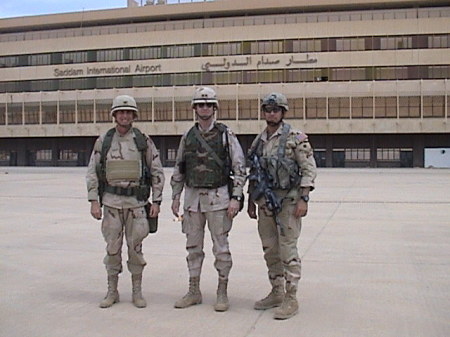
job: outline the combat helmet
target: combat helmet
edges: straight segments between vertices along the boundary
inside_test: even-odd
[[[195,90],[191,105],[194,109],[195,104],[200,103],[213,103],[218,109],[219,105],[216,93],[212,88],[208,87],[199,87]]]
[[[285,111],[289,111],[288,102],[286,96],[280,93],[274,92],[272,92],[263,98],[261,106],[261,108],[264,108],[264,106],[269,105],[275,106],[279,106],[285,109]]]
[[[138,110],[137,105],[135,100],[132,96],[126,95],[120,95],[116,97],[115,97],[112,104],[110,115],[114,117],[114,113],[118,110],[128,110],[133,111],[134,116],[136,119]]]

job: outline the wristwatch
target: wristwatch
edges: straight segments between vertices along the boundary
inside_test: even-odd
[[[310,199],[308,195],[301,195],[300,198],[302,200],[307,203],[308,203],[309,199]]]
[[[243,197],[241,196],[237,196],[233,195],[232,197],[231,195],[231,199],[234,199],[238,201],[242,201]]]

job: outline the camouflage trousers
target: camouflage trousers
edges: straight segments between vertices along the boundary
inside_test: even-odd
[[[212,250],[215,257],[215,261],[214,266],[218,272],[220,280],[227,280],[232,266],[232,260],[228,240],[228,235],[232,225],[232,220],[228,218],[226,209],[224,210],[215,211],[200,213],[202,212],[195,212],[185,211],[182,227],[182,231],[186,236],[186,249],[188,254],[186,258],[190,277],[200,277],[203,262],[205,255],[203,250],[204,244],[205,226],[207,221],[213,244]]]
[[[276,279],[281,277],[285,279],[287,283],[297,286],[301,276],[301,260],[298,254],[297,244],[301,229],[301,218],[295,218],[293,214],[296,204],[291,199],[287,199],[283,203],[282,211],[278,215],[279,222],[282,224],[283,231],[278,227],[270,211],[265,206],[259,207],[258,216],[259,216],[258,225],[258,231],[262,244],[264,253],[264,257],[268,270],[269,280],[273,283]]]
[[[128,270],[133,274],[141,274],[146,263],[142,251],[142,243],[144,239],[149,233],[149,228],[144,207],[140,207],[128,209],[115,209],[104,205],[104,215],[102,223],[102,234],[107,244],[106,249],[107,253],[104,259],[104,262],[108,275],[116,275],[122,272],[122,250],[124,234],[126,239],[128,250]]]

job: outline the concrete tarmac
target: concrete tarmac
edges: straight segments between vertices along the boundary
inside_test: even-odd
[[[234,264],[231,273],[228,293],[231,305],[229,312],[218,313],[213,310],[217,283],[217,274],[214,268],[209,233],[205,238],[205,258],[201,282],[203,304],[184,309],[174,309],[173,303],[186,293],[188,284],[186,261],[185,238],[180,229],[181,223],[174,220],[170,210],[170,169],[166,169],[166,184],[158,233],[149,235],[144,242],[144,252],[148,265],[144,271],[143,294],[149,305],[144,309],[137,309],[131,303],[131,279],[125,263],[119,282],[121,302],[108,309],[99,309],[98,304],[106,292],[106,273],[102,262],[105,252],[105,246],[100,230],[100,222],[90,217],[84,177],[87,168],[0,167],[0,337],[114,337],[135,336],[202,337],[255,337],[278,336],[333,337],[450,337],[450,169],[319,169],[316,191],[312,192],[308,215],[304,220],[299,245],[303,268],[298,297],[300,304],[299,314],[285,322],[272,319],[273,310],[253,311],[253,303],[266,295],[270,288],[255,220],[250,220],[244,211],[234,221],[230,242]]]

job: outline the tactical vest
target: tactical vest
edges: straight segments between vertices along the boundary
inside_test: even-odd
[[[151,176],[146,163],[146,152],[148,148],[146,137],[142,134],[140,130],[136,128],[131,128],[135,136],[134,138],[137,148],[141,155],[141,166],[140,170],[141,174],[139,178],[139,186],[124,188],[126,187],[114,186],[109,185],[106,177],[107,175],[106,169],[107,161],[107,154],[111,146],[113,137],[117,129],[111,128],[106,134],[103,140],[101,152],[100,162],[96,169],[99,180],[99,195],[101,199],[104,192],[125,196],[135,196],[140,201],[144,201],[148,199],[150,195]],[[125,163],[124,168],[127,164],[132,166],[132,163]]]
[[[278,146],[277,154],[270,156],[262,156],[263,152],[262,147],[263,144],[259,136],[255,148],[256,153],[260,158],[260,165],[272,178],[272,188],[275,189],[288,190],[297,187],[300,182],[301,178],[299,174],[299,166],[295,160],[285,156],[287,138],[291,129],[290,124],[284,123]]]
[[[186,168],[186,185],[195,188],[217,188],[226,185],[229,179],[229,173],[230,169],[229,162],[228,150],[223,143],[223,133],[226,132],[226,126],[220,123],[216,123],[214,127],[209,131],[200,133],[199,137],[202,137],[223,164],[222,166],[219,163],[198,138],[194,128],[198,128],[197,124],[188,132],[186,139],[184,157]]]

